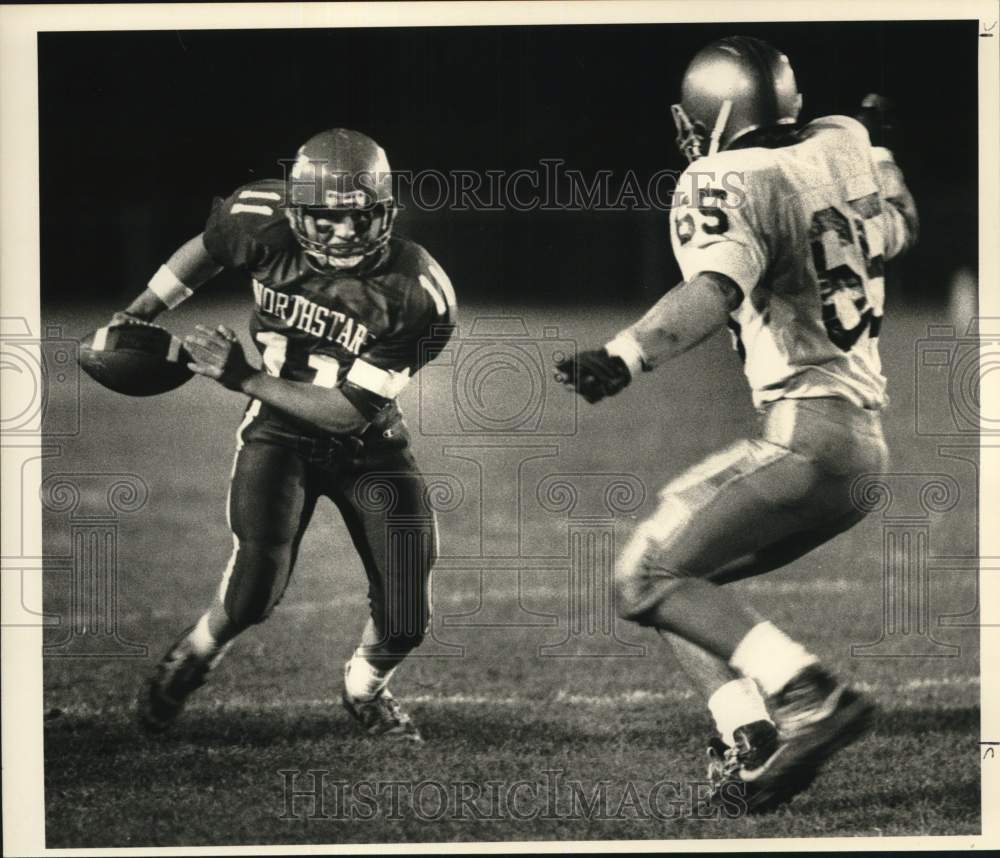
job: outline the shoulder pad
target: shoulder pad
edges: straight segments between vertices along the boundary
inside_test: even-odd
[[[228,226],[267,246],[281,247],[295,242],[284,211],[286,197],[285,183],[280,180],[261,180],[244,185],[218,205],[216,214],[221,221],[229,221]]]
[[[675,204],[691,205],[698,195],[699,190],[710,187],[723,189],[729,194],[745,195],[755,176],[766,173],[772,169],[775,163],[774,150],[760,148],[752,149],[726,150],[713,155],[700,158],[687,167],[676,185]]]
[[[422,295],[421,303],[429,306],[433,304],[437,316],[441,318],[450,318],[454,315],[456,304],[456,296],[450,280],[444,270],[430,254],[420,244],[401,238],[393,238],[392,243],[392,251],[388,260],[386,274],[402,277],[407,281],[407,286],[418,290]]]
[[[856,119],[845,115],[832,115],[818,118],[807,124],[805,128],[807,134],[825,130],[835,129],[849,133],[854,138],[868,146],[870,142],[868,131],[862,123]]]

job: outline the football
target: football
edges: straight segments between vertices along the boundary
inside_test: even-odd
[[[80,366],[89,376],[108,389],[131,396],[149,396],[173,390],[188,381],[194,374],[186,367],[191,357],[179,339],[160,326],[146,323],[125,323],[106,326],[96,330],[81,342],[79,357]]]

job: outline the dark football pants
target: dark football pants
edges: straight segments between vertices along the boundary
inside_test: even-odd
[[[320,496],[329,497],[340,511],[367,575],[370,610],[379,641],[374,650],[404,654],[420,644],[430,620],[429,576],[437,552],[434,511],[427,504],[424,479],[404,443],[372,450],[347,449],[333,440],[300,435],[264,415],[252,403],[241,427],[232,477],[228,512],[235,545],[219,593],[229,619],[243,628],[264,620],[281,599],[292,574],[299,546]],[[329,563],[334,568],[339,559],[331,556]]]
[[[683,473],[661,490],[658,510],[638,527],[619,558],[616,570],[616,598],[619,615],[640,623],[648,622],[679,578],[698,577],[722,584],[767,572],[791,562],[859,522],[866,515],[862,476],[882,474],[887,465],[887,452],[877,412],[865,411],[837,398],[802,400],[781,400],[762,409],[762,437],[738,442]]]

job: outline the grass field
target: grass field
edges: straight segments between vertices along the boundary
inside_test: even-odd
[[[607,623],[599,575],[586,610],[575,607],[567,512],[553,512],[560,474],[581,493],[570,524],[584,534],[616,532],[618,543],[653,505],[657,487],[700,456],[746,432],[753,415],[736,359],[721,336],[607,403],[589,409],[561,391],[537,391],[527,370],[497,373],[477,407],[509,428],[521,402],[544,396],[541,429],[510,435],[460,433],[441,418],[466,391],[441,367],[403,395],[424,472],[452,479],[452,504],[440,517],[443,557],[434,581],[435,620],[423,654],[400,669],[392,686],[418,719],[428,743],[418,750],[361,739],[338,705],[341,668],[365,619],[363,571],[330,504],[318,509],[289,591],[269,621],[243,636],[169,736],[151,741],[133,726],[135,689],[172,639],[211,599],[230,551],[224,505],[242,399],[199,378],[169,396],[130,400],[80,380],[80,434],[53,439],[61,453],[45,461],[45,475],[85,484],[77,514],[103,506],[111,474],[134,475],[149,489],[145,505],[113,522],[119,637],[148,649],[145,657],[79,657],[96,637],[67,638],[67,624],[52,630],[45,666],[47,846],[52,847],[302,843],[780,837],[973,833],[979,831],[979,669],[975,575],[934,569],[933,557],[975,554],[975,466],[938,453],[939,440],[914,433],[915,344],[939,318],[916,311],[890,313],[881,345],[893,400],[886,424],[900,486],[894,504],[815,553],[764,579],[734,585],[748,601],[826,658],[833,668],[868,690],[881,708],[875,731],[835,760],[811,790],[779,813],[755,818],[709,818],[690,797],[701,779],[710,722],[654,633]],[[929,538],[929,615],[936,646],[913,627],[905,640],[953,657],[861,657],[850,648],[879,640],[883,627],[883,534],[894,525],[884,515],[920,513],[920,505],[905,495],[911,480],[930,474],[947,475],[961,491],[957,504],[922,520]],[[45,518],[46,610],[67,619],[73,590],[64,568],[83,520],[50,510]],[[532,310],[522,321],[543,351],[557,341],[540,335],[546,325],[586,345],[601,342],[633,313],[606,308],[598,312]],[[244,329],[248,306],[200,300],[167,322],[182,333],[197,319]],[[626,480],[644,502],[612,523],[593,519],[608,482]],[[45,322],[76,338],[97,326],[111,311],[49,307]],[[299,798],[289,807],[287,788],[309,789],[308,771],[327,773],[324,807]],[[49,424],[68,419],[76,405],[71,385],[51,390]],[[515,315],[510,308],[465,308],[465,337],[474,319]],[[567,797],[595,795],[607,798],[590,812]],[[556,774],[558,802],[545,804]]]

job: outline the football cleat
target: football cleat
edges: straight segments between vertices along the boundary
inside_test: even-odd
[[[776,721],[780,741],[774,753],[756,766],[744,765],[739,772],[740,778],[752,788],[755,805],[771,805],[786,801],[809,786],[827,759],[839,750],[860,738],[871,726],[875,707],[857,692],[839,683],[826,670],[814,665],[803,670],[768,701],[768,707]]]
[[[345,709],[369,736],[374,737],[384,736],[422,744],[424,740],[410,716],[403,711],[398,702],[386,687],[370,699],[352,698],[345,689],[342,694],[342,703]]]
[[[152,676],[144,684],[138,697],[138,716],[141,726],[149,733],[162,733],[175,721],[182,711],[189,696],[204,684],[208,674],[221,658],[223,652],[210,659],[199,656],[192,650],[188,638],[193,627],[186,630],[169,650],[157,666]]]
[[[753,800],[753,789],[743,782],[739,772],[744,768],[756,768],[763,764],[778,748],[778,733],[774,724],[766,720],[759,720],[735,729],[733,733],[734,745],[729,747],[721,738],[716,737],[711,740],[707,753],[709,762],[707,776],[711,786],[711,799],[716,802],[725,799],[741,797],[751,809],[757,809]]]

